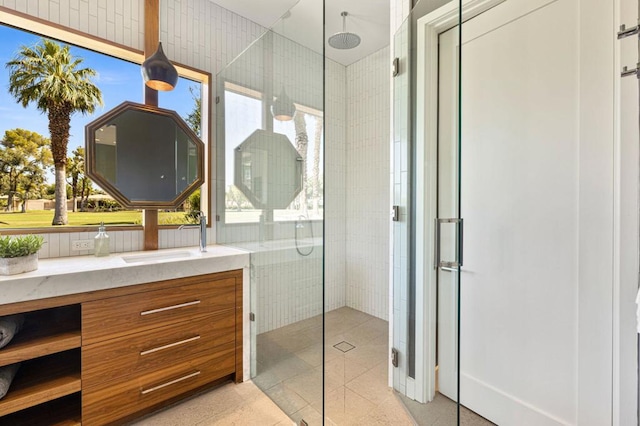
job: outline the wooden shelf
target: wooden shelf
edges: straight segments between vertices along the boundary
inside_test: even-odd
[[[74,350],[25,362],[21,366],[6,396],[0,400],[0,417],[75,393],[81,391],[80,355],[78,350]]]
[[[19,426],[81,426],[81,400],[80,393],[76,393],[71,395],[61,398],[0,418],[0,424],[4,425]]]
[[[78,305],[66,308],[54,309],[24,314],[26,315],[25,323],[22,329],[6,347],[0,349],[0,367],[7,365],[81,347],[80,315]]]

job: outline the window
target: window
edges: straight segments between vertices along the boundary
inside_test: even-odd
[[[53,227],[55,180],[50,148],[47,144],[49,135],[47,114],[40,113],[32,102],[24,109],[7,90],[11,70],[3,66],[18,54],[23,46],[34,47],[44,37],[13,27],[0,24],[0,84],[3,88],[0,109],[0,229],[45,228],[49,231],[62,228],[95,226],[101,222],[108,225],[129,226],[142,224],[141,210],[126,210],[83,174],[85,125],[124,101],[143,102],[143,85],[138,62],[143,60],[141,55],[87,38],[87,44],[104,48],[111,54],[100,53],[49,38],[62,46],[68,45],[72,56],[83,60],[79,68],[89,68],[98,72],[92,82],[101,92],[104,106],[96,108],[93,114],[76,113],[71,116],[66,168],[68,227]],[[159,107],[175,110],[207,145],[205,159],[209,158],[207,140],[209,136],[206,110],[209,97],[209,74],[178,67],[181,76],[175,90],[159,93]],[[209,192],[200,189],[176,210],[159,212],[159,225],[169,225],[185,223],[193,220],[192,210],[206,210]],[[65,31],[51,28],[57,39],[65,39]],[[82,37],[72,33],[69,37],[78,42]],[[208,185],[208,167],[204,188]],[[127,58],[121,60],[113,55]]]
[[[303,164],[303,184],[300,192],[286,209],[273,209],[273,220],[278,221],[296,220],[303,216],[309,219],[323,219],[323,152],[322,148],[324,136],[322,112],[312,108],[296,104],[296,119],[289,121],[277,121],[270,114],[262,93],[226,81],[224,95],[224,177],[225,199],[224,219],[226,224],[259,222],[264,210],[255,207],[236,182],[236,154],[239,146],[257,129],[267,130],[270,126],[273,132],[285,136],[297,152]],[[249,170],[244,169],[239,175],[248,178]],[[296,135],[296,121],[298,126]]]

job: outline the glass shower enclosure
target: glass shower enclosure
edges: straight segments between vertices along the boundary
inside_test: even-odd
[[[216,228],[217,242],[250,250],[250,295],[251,377],[254,383],[297,423],[303,420],[310,425],[323,425],[323,300],[324,160],[323,2],[316,2],[312,7],[296,5],[221,72],[217,75],[216,108]]]

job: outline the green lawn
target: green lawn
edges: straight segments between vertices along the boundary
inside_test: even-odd
[[[68,212],[68,226],[72,227],[79,226],[98,226],[103,220],[106,225],[139,225],[142,221],[142,215],[140,211],[119,211],[115,212]],[[39,211],[29,211],[25,213],[7,212],[0,212],[0,229],[7,228],[27,228],[50,227],[54,213],[52,210],[41,210]],[[186,223],[184,212],[159,212],[159,224],[163,225],[170,224],[179,224]]]

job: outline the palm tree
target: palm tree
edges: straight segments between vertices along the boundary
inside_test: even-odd
[[[313,206],[315,214],[319,216],[320,184],[320,160],[323,126],[323,117],[316,117],[316,124],[314,142],[314,154],[313,175],[312,186],[313,190],[312,194],[313,200]]]
[[[307,170],[308,148],[308,142],[309,140],[306,128],[306,115],[298,110],[294,117],[294,124],[296,136],[296,148],[302,160],[303,173],[302,174],[302,189],[298,197],[300,205],[299,209],[306,217],[307,213]]]
[[[52,225],[67,225],[66,192],[66,176],[67,148],[69,137],[71,115],[76,112],[93,113],[96,107],[103,104],[100,89],[92,83],[91,78],[97,74],[94,70],[87,68],[79,68],[83,58],[73,58],[68,45],[63,46],[51,40],[43,39],[33,47],[23,46],[14,58],[5,65],[10,71],[9,91],[24,108],[34,101],[38,110],[48,115],[51,146],[55,171],[55,211]]]

